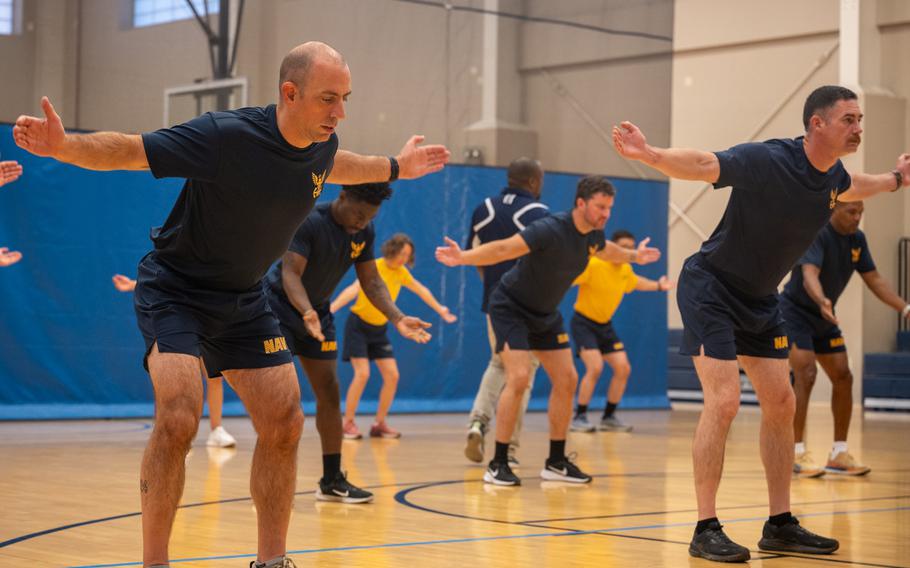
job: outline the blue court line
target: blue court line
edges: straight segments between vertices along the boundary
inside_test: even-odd
[[[664,528],[691,527],[691,522],[632,526],[590,530],[571,530],[571,532],[548,533],[532,533],[528,534],[484,537],[473,537],[392,543],[313,549],[289,550],[287,554],[292,555],[384,549],[451,544],[498,541],[549,537],[554,538],[614,533]],[[910,506],[904,507],[866,509],[843,511],[833,511],[802,514],[801,517],[810,517],[887,512],[910,510]],[[244,558],[255,558],[256,554],[237,554],[231,555],[186,558],[169,560],[174,563],[226,560]],[[141,566],[142,562],[127,562],[123,563],[86,565],[74,566],[69,568],[113,568],[129,566]],[[765,521],[767,516],[725,520],[725,524],[746,522]]]

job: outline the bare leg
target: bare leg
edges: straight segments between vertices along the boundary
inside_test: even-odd
[[[704,406],[697,425],[692,449],[695,483],[699,520],[716,517],[716,496],[722,476],[726,440],[730,425],[738,412],[740,401],[740,387],[738,366],[736,361],[715,359],[704,355],[692,357],[702,387],[704,398]]]
[[[222,377],[216,377],[207,379],[207,400],[209,408],[210,424],[210,429],[214,430],[222,425],[223,393],[223,381]]]
[[[794,347],[790,349],[789,361],[794,377],[795,406],[794,427],[794,436],[795,442],[804,442],[808,409],[811,393],[817,377],[817,371],[815,355],[814,351]]]
[[[383,358],[381,359],[376,359],[375,362],[382,378],[383,382],[380,393],[375,421],[378,423],[384,423],[395,396],[399,379],[399,372],[396,360],[393,358]]]
[[[257,513],[258,533],[258,549],[257,560],[262,562],[285,554],[287,534],[295,488],[297,465],[297,447],[303,429],[304,417],[300,405],[300,392],[295,369],[291,363],[269,368],[225,371],[224,375],[244,403],[258,435],[253,458],[250,487]]]
[[[603,359],[600,350],[596,349],[584,349],[580,351],[580,357],[585,366],[585,373],[578,390],[578,404],[584,405],[588,405],[590,402],[597,383],[602,373],[603,367]]]
[[[603,358],[610,366],[613,374],[611,380],[608,391],[607,398],[607,403],[619,404],[624,394],[631,371],[631,367],[627,355],[625,351],[619,351],[604,355]]]
[[[355,417],[358,405],[370,374],[369,361],[367,358],[351,358],[351,362],[354,372],[354,376],[346,394],[345,408],[344,421],[353,421]]]
[[[790,487],[794,452],[793,423],[795,412],[795,394],[789,383],[788,363],[786,359],[777,359],[740,356],[740,361],[752,383],[761,406],[762,416],[760,439],[761,454],[768,485],[770,514],[774,515],[790,511]]]
[[[570,348],[556,350],[534,351],[551,380],[552,386],[548,406],[548,412],[551,440],[566,440],[572,413],[572,401],[578,382],[578,377],[573,363]]]
[[[322,360],[300,357],[300,362],[304,369],[316,399],[316,426],[320,437],[323,454],[340,454],[342,443],[342,418],[340,406],[340,389],[337,376],[337,360]]]
[[[530,377],[530,351],[511,350],[507,345],[505,350],[500,353],[506,372],[506,382],[499,399],[496,414],[496,441],[502,443],[509,443],[512,437],[515,424],[520,408],[522,398],[529,385]]]
[[[832,382],[832,397],[831,406],[834,419],[834,441],[846,441],[852,414],[852,390],[853,376],[849,368],[846,351],[841,353],[823,354],[818,355],[819,362]]]
[[[148,366],[155,393],[155,425],[146,447],[141,466],[140,483],[143,537],[143,561],[145,565],[168,564],[168,545],[171,528],[185,483],[185,457],[196,434],[202,411],[203,392],[199,372],[199,360],[191,355],[160,352],[155,344],[148,358]]]

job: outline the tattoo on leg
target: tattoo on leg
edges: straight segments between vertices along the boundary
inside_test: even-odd
[[[148,493],[148,480],[142,479],[140,481],[140,492],[146,494]]]

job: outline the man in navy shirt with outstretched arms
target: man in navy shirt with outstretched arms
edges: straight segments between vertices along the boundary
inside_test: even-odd
[[[817,477],[829,473],[845,475],[863,475],[869,473],[870,468],[858,462],[847,449],[847,438],[852,412],[852,389],[853,377],[850,371],[845,342],[834,309],[838,299],[854,273],[858,272],[865,283],[878,298],[906,317],[910,317],[910,305],[900,297],[877,271],[864,234],[859,228],[864,208],[862,201],[838,202],[828,224],[824,226],[792,272],[781,296],[781,308],[789,338],[790,348],[789,360],[793,372],[796,409],[794,420],[795,457],[793,472],[801,477]],[[817,360],[833,383],[831,405],[834,421],[834,440],[831,452],[824,469],[815,464],[805,446],[805,429],[810,395],[817,375]]]
[[[211,376],[223,374],[244,402],[258,435],[251,476],[251,492],[256,508],[259,540],[256,566],[294,566],[284,552],[296,477],[296,451],[303,423],[298,382],[287,346],[266,300],[261,280],[271,264],[286,251],[293,235],[312,208],[326,182],[352,184],[420,176],[443,168],[449,153],[443,146],[416,147],[422,137],[412,137],[396,158],[364,156],[337,150],[336,126],[345,116],[345,103],[351,91],[351,74],[341,54],[325,44],[310,41],[291,50],[279,68],[279,104],[206,114],[178,126],[138,135],[116,133],[68,134],[47,98],[41,100],[45,118],[21,116],[12,131],[17,144],[30,152],[93,170],[149,170],[157,177],[180,177],[188,180],[164,225],[152,231],[154,250],[140,262],[135,300],[138,323],[146,342],[146,363],[155,391],[156,424],[145,451],[140,477],[144,566],[167,566],[170,530],[183,488],[185,455],[195,435],[202,408],[202,387],[198,372],[200,357]]]
[[[575,483],[588,483],[593,479],[566,456],[565,449],[573,399],[578,379],[570,349],[569,341],[558,306],[576,278],[584,271],[591,255],[615,262],[637,262],[642,264],[658,260],[660,252],[647,246],[647,239],[635,250],[628,250],[604,239],[603,229],[613,206],[615,189],[604,176],[587,176],[579,181],[572,210],[541,218],[511,237],[486,243],[470,250],[461,251],[456,242],[446,238],[447,246],[436,248],[436,259],[448,266],[468,265],[487,266],[513,259],[521,258],[503,277],[490,298],[489,313],[496,340],[495,350],[501,357],[505,368],[506,382],[499,399],[496,415],[496,450],[484,475],[484,482],[502,486],[513,486],[521,483],[508,462],[508,449],[521,400],[530,380],[530,357],[533,352],[551,379],[552,387],[548,408],[550,431],[550,452],[540,475],[542,479]]]
[[[805,102],[803,116],[805,136],[742,144],[716,154],[693,149],[659,148],[648,145],[642,132],[628,121],[613,129],[614,148],[624,157],[640,161],[672,178],[707,181],[717,187],[734,187],[721,222],[699,252],[687,259],[678,282],[678,302],[685,329],[680,354],[692,356],[704,393],[704,408],[694,435],[693,458],[699,520],[689,549],[690,555],[717,561],[744,561],[750,558],[749,550],[729,540],[716,517],[716,495],[722,472],[726,436],[740,403],[739,363],[754,385],[762,409],[761,454],[768,482],[770,514],[758,546],[761,550],[829,554],[839,547],[837,540],[821,537],[802,528],[790,512],[790,486],[793,457],[794,392],[789,383],[787,334],[778,304],[777,286],[829,219],[837,201],[855,201],[910,184],[910,153],[899,156],[895,171],[877,175],[847,173],[839,158],[856,151],[860,142],[862,114],[855,93],[843,87],[827,86],[814,90]]]

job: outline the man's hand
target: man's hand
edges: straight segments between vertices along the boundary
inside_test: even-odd
[[[420,344],[426,344],[433,336],[425,330],[431,327],[431,324],[423,321],[418,318],[410,316],[404,316],[395,324],[396,330],[404,337]]]
[[[668,291],[673,289],[675,285],[675,282],[671,280],[665,275],[658,278],[658,291]]]
[[[123,292],[133,292],[136,286],[136,281],[124,275],[119,274],[115,274],[112,278],[113,284],[118,291]]]
[[[5,161],[0,161],[0,187],[17,180],[21,175],[23,171],[22,167],[18,162],[10,160]]]
[[[644,160],[649,154],[647,149],[648,147],[645,136],[637,126],[627,121],[622,121],[619,126],[613,126],[612,131],[612,137],[615,150],[624,158],[636,160]]]
[[[309,309],[304,313],[302,317],[305,329],[312,337],[321,342],[325,341],[324,335],[322,332],[320,319],[318,313],[313,309]]]
[[[399,179],[413,179],[442,170],[450,158],[451,152],[443,145],[435,145],[417,146],[426,138],[421,135],[414,135],[405,144],[396,158],[399,165]]]
[[[660,259],[661,253],[659,249],[648,246],[651,237],[647,237],[639,243],[636,249],[635,263],[642,265],[653,263]]]
[[[448,237],[444,237],[447,246],[439,247],[436,248],[435,254],[436,260],[447,266],[452,267],[460,265],[461,261],[462,250],[459,246],[458,243]]]
[[[56,157],[62,149],[65,136],[64,128],[61,120],[47,97],[42,97],[41,104],[45,117],[43,119],[35,117],[22,115],[16,121],[13,131],[15,143],[20,147],[33,154],[44,157]]]
[[[838,320],[834,313],[833,306],[831,299],[825,298],[820,306],[820,312],[824,319],[836,325],[840,325],[839,324]]]
[[[896,168],[902,175],[902,187],[906,187],[910,186],[910,153],[900,154],[898,158]]]
[[[23,256],[21,252],[15,251],[9,251],[8,248],[0,247],[0,267],[4,267],[9,266],[18,262],[22,259]]]
[[[443,320],[447,323],[453,323],[457,320],[457,316],[451,313],[448,307],[442,305],[442,309],[440,314]]]

